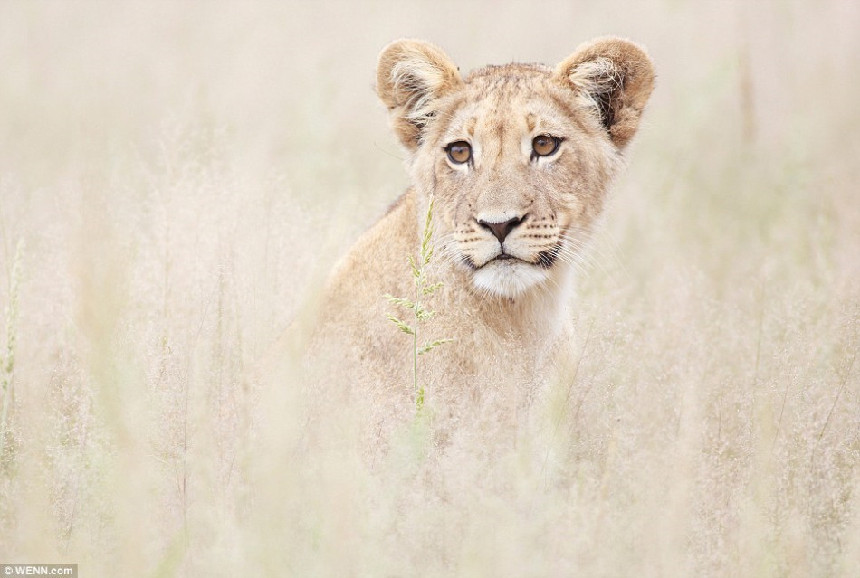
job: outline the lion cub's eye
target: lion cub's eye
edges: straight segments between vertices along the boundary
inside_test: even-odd
[[[561,140],[560,138],[547,135],[539,135],[532,140],[533,153],[532,157],[550,156],[556,153],[559,147]]]
[[[464,141],[456,141],[446,146],[444,150],[445,150],[449,159],[456,164],[462,164],[468,162],[472,156],[472,149],[470,144]]]

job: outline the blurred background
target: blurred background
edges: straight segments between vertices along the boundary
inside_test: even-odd
[[[860,3],[849,1],[662,1],[134,2],[6,0],[0,4],[0,380],[0,562],[79,563],[81,576],[315,575],[720,576],[854,576],[860,567],[860,368],[856,367],[860,318]],[[513,448],[477,431],[443,454],[415,449],[406,435],[383,468],[368,469],[348,429],[334,427],[307,441],[305,412],[295,398],[302,374],[288,367],[262,387],[247,376],[351,243],[407,185],[403,159],[373,89],[377,53],[392,39],[415,36],[439,44],[465,72],[492,62],[559,62],[590,38],[610,33],[647,46],[659,79],[591,253],[592,266],[572,307],[580,366],[566,382],[549,384],[544,427]],[[338,424],[350,408],[332,408],[327,423]]]

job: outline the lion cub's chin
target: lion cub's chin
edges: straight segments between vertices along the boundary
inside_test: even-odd
[[[513,260],[506,260],[502,261],[492,261],[473,273],[473,283],[479,291],[498,297],[516,298],[521,296],[531,288],[547,280],[549,276],[546,270],[525,262]]]

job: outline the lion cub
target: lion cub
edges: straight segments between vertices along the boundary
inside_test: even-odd
[[[422,328],[428,339],[454,338],[420,359],[420,381],[427,386],[427,402],[451,409],[498,392],[517,392],[516,400],[526,399],[550,369],[568,317],[565,311],[577,259],[603,206],[609,184],[621,165],[622,153],[636,131],[654,83],[654,67],[642,47],[619,38],[601,38],[585,44],[552,69],[539,64],[509,64],[482,68],[464,76],[438,47],[418,40],[399,40],[385,47],[378,60],[377,94],[388,109],[393,130],[406,151],[412,186],[371,229],[359,239],[336,269],[324,292],[325,314],[314,346],[329,351],[327,368],[350,393],[385,412],[408,413],[413,406],[412,341],[391,324],[385,314],[395,311],[384,295],[411,297],[415,291],[406,257],[418,253],[429,197],[434,197],[435,255],[428,276],[444,285],[430,298],[437,315]]]

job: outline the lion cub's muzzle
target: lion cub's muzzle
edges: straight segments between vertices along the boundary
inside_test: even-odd
[[[509,213],[498,215],[479,215],[473,218],[471,225],[461,228],[460,247],[464,263],[474,271],[489,265],[507,261],[518,262],[522,265],[548,269],[554,265],[562,251],[559,229],[554,216],[538,217],[529,213],[508,218]]]
[[[548,269],[554,264],[560,252],[561,247],[557,242],[549,248],[537,251],[536,256],[529,258],[524,255],[514,255],[512,251],[523,253],[510,245],[514,244],[509,242],[507,247],[505,241],[511,233],[523,223],[530,216],[527,214],[521,217],[515,217],[502,222],[491,222],[481,219],[475,219],[480,227],[490,232],[498,241],[500,245],[500,254],[489,261],[502,261],[512,259],[516,259]],[[534,232],[525,234],[528,239],[536,236]],[[549,239],[556,235],[548,235]]]
[[[548,279],[549,271],[558,260],[563,252],[560,231],[554,216],[540,217],[534,214],[524,214],[512,217],[510,212],[493,215],[480,214],[469,220],[469,224],[460,227],[456,236],[462,261],[473,273],[473,285],[482,292],[504,297],[516,297]]]

